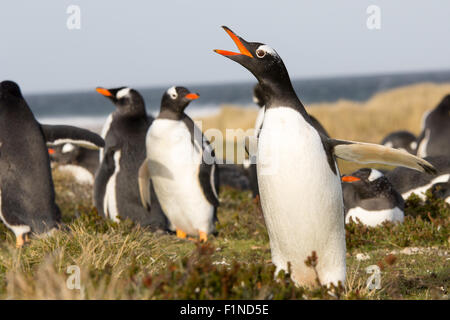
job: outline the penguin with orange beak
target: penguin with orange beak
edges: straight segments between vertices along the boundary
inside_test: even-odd
[[[160,207],[154,192],[150,188],[146,191],[152,197],[153,205],[150,209],[141,205],[138,181],[138,173],[140,164],[146,158],[145,143],[146,133],[154,118],[147,114],[143,97],[138,91],[127,87],[122,87],[114,89],[97,88],[96,91],[110,100],[116,107],[115,111],[110,114],[102,130],[102,136],[105,141],[105,147],[100,154],[100,165],[95,176],[94,187],[94,203],[99,213],[105,217],[117,222],[123,219],[129,219],[143,227],[149,227],[151,231],[167,230],[167,220]]]
[[[219,204],[218,195],[219,179],[214,150],[199,128],[184,111],[191,102],[199,98],[199,94],[193,93],[183,87],[171,87],[163,94],[159,116],[153,122],[148,131],[146,139],[147,151],[147,158],[141,166],[139,177],[142,201],[145,206],[152,205],[149,196],[146,192],[149,188],[147,184],[151,181],[162,208],[169,220],[171,230],[176,231],[177,238],[198,237],[201,242],[207,241],[208,235],[215,232],[216,212]]]
[[[314,286],[318,277],[322,284],[344,284],[346,273],[346,252],[343,203],[340,174],[336,162],[336,157],[361,163],[384,163],[399,166],[404,166],[430,173],[436,172],[433,166],[426,161],[401,151],[378,145],[349,141],[331,139],[320,132],[314,127],[310,117],[294,91],[288,72],[281,58],[275,50],[266,44],[246,41],[237,35],[227,27],[223,27],[235,43],[239,52],[220,50],[214,51],[247,68],[257,79],[265,96],[265,111],[260,134],[257,143],[257,177],[261,204],[270,240],[272,261],[276,266],[276,272],[290,269],[292,279],[299,285]],[[318,262],[315,269],[307,267],[304,263],[314,250],[317,254]]]

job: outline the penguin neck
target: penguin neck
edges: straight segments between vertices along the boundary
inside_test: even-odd
[[[169,108],[162,106],[159,114],[157,118],[158,119],[176,120],[177,121],[181,120],[184,116],[185,115],[184,112],[177,112]]]
[[[289,77],[287,74],[275,81],[271,80],[261,79],[258,81],[265,92],[265,99],[266,97],[265,106],[266,110],[273,108],[282,107],[286,107],[291,108],[299,112],[307,119],[309,119],[309,116],[306,111],[302,103],[295,92]]]

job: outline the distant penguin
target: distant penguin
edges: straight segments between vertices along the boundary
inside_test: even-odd
[[[235,34],[229,28],[223,27],[239,49],[239,53],[222,50],[214,51],[246,67],[257,79],[263,88],[266,99],[264,120],[258,140],[257,157],[257,176],[260,194],[260,200],[270,240],[272,260],[276,267],[276,272],[289,269],[293,280],[299,285],[315,285],[317,276],[323,285],[345,283],[346,267],[346,252],[343,202],[341,181],[335,157],[362,163],[382,163],[408,166],[422,171],[435,172],[434,168],[427,162],[405,152],[378,145],[348,141],[330,139],[315,129],[307,112],[294,91],[286,68],[282,60],[275,50],[267,45],[255,42],[248,42]],[[317,266],[313,269],[304,263],[314,250],[318,258]]]
[[[424,114],[422,122],[422,132],[418,139],[417,155],[421,157],[444,155],[449,157],[450,155],[450,95],[447,95],[439,104],[436,108]]]
[[[0,87],[0,218],[7,227],[12,230],[16,237],[16,244],[19,248],[27,241],[29,233],[46,233],[57,227],[61,218],[60,210],[55,202],[55,195],[47,146],[62,143],[66,141],[96,148],[105,146],[100,136],[86,130],[68,126],[61,126],[39,125],[23,97],[19,86],[11,81],[2,81]]]
[[[159,116],[153,122],[148,131],[146,140],[147,146],[147,158],[140,171],[151,177],[151,181],[159,201],[171,224],[171,228],[176,230],[177,237],[198,236],[200,241],[207,241],[208,234],[214,233],[217,217],[219,177],[214,152],[209,142],[190,117],[183,112],[191,101],[196,99],[200,96],[183,87],[171,87],[163,94]],[[150,202],[144,193],[143,200],[144,204]],[[139,181],[149,181],[147,178]],[[142,188],[147,189],[144,185]]]
[[[424,158],[438,170],[439,174],[435,176],[432,176],[406,168],[395,168],[394,170],[390,171],[385,174],[388,179],[394,187],[402,196],[406,201],[413,192],[423,200],[425,200],[425,192],[435,184],[449,182],[450,174],[450,156],[434,156]]]
[[[404,201],[400,194],[395,190],[389,181],[380,171],[373,169],[363,168],[351,174],[342,177],[342,185],[345,213],[345,222],[348,223],[352,220],[356,223],[358,218],[361,223],[370,226],[377,226],[386,221],[395,222],[403,222],[404,218]]]
[[[102,131],[106,145],[100,156],[101,163],[95,177],[94,190],[94,203],[100,213],[104,216],[118,222],[120,218],[129,219],[143,227],[149,227],[153,231],[167,229],[167,220],[164,214],[156,204],[157,200],[154,200],[155,206],[150,210],[141,205],[138,179],[139,167],[146,157],[146,146],[145,141],[147,131],[154,119],[147,115],[143,98],[136,90],[126,87],[111,89],[97,88],[97,92],[108,98],[117,108],[109,117]]]
[[[264,97],[264,92],[261,85],[257,83],[254,88],[253,93],[253,100],[260,108],[258,112],[257,117],[255,123],[255,133],[256,139],[262,127],[264,116],[266,99]],[[256,163],[251,163],[250,159],[246,159],[243,165],[246,175],[249,181],[252,194],[253,198],[256,198],[259,194],[258,184],[257,180]],[[311,125],[319,132],[328,137],[329,137],[328,133],[317,119],[310,115]]]
[[[450,204],[450,180],[447,182],[443,182],[434,184],[431,189],[431,192],[435,198],[439,198],[444,200],[446,203]]]
[[[67,143],[49,149],[50,160],[56,164],[56,170],[62,172],[71,174],[78,183],[93,185],[95,173],[99,165],[99,151],[77,146],[71,143]]]
[[[408,131],[402,130],[404,131],[397,131],[393,132],[388,135],[382,140],[381,144],[389,147],[397,149],[404,150],[412,154],[416,154],[417,144],[417,139],[415,135]]]

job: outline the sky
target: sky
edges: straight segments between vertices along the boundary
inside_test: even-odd
[[[214,53],[213,48],[236,50],[234,43],[219,26],[226,25],[246,40],[266,43],[275,49],[283,59],[292,78],[303,78],[441,70],[450,70],[450,0],[347,0],[343,1],[329,0],[314,1],[298,0],[258,0],[195,0],[148,1],[132,0],[123,1],[103,0],[50,0],[32,1],[3,1],[0,5],[0,33],[1,37],[0,56],[0,80],[13,79],[28,93],[44,93],[86,90],[99,86],[110,87],[126,85],[137,87],[222,83],[237,81],[254,81],[253,76],[239,65]],[[370,15],[366,11],[371,4],[380,8],[380,29],[369,29],[366,24]],[[69,29],[66,24],[71,15],[66,12],[71,4],[80,8],[80,29]]]

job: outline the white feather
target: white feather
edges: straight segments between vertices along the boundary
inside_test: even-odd
[[[394,222],[398,222],[402,223],[404,220],[404,212],[397,207],[390,209],[371,211],[358,207],[349,210],[346,216],[345,220],[346,224],[350,222],[350,217],[355,222],[357,222],[356,217],[365,225],[374,227],[379,225],[386,221]]]
[[[405,200],[413,193],[414,193],[418,196],[423,200],[425,200],[426,196],[425,197],[425,192],[435,184],[438,183],[445,182],[449,181],[450,175],[450,174],[444,174],[437,177],[431,181],[427,184],[426,185],[415,188],[403,193],[402,196]]]
[[[185,124],[181,121],[162,119],[157,119],[152,124],[147,134],[146,142],[149,170],[154,188],[162,208],[170,221],[173,227],[180,229],[192,236],[198,235],[199,231],[210,233],[213,229],[213,216],[214,208],[205,197],[198,178],[200,165],[203,154],[193,147],[189,131]]]
[[[109,131],[111,124],[113,120],[113,114],[111,113],[107,118],[101,132],[101,137],[105,140],[106,137]],[[99,152],[99,161],[101,164],[104,154],[104,148],[101,148]]]
[[[105,215],[111,219],[116,222],[120,221],[118,218],[119,214],[117,204],[116,191],[117,183],[117,176],[120,170],[120,166],[121,150],[114,152],[114,158],[115,168],[114,172],[108,181],[106,188],[104,199],[104,209]]]
[[[379,171],[375,169],[371,169],[371,172],[368,178],[369,181],[374,181],[378,179],[384,175]]]
[[[0,218],[5,225],[15,234],[16,238],[17,238],[31,231],[31,228],[27,225],[12,225],[8,223],[4,217],[2,210],[2,193],[0,188]]]
[[[116,95],[116,98],[119,99],[120,99],[128,95],[129,95],[130,91],[130,88],[126,88],[119,90]]]
[[[316,250],[318,257],[317,271],[322,282],[327,284],[345,280],[346,256],[343,205],[341,186],[337,166],[335,166],[337,174],[332,171],[327,161],[327,157],[318,132],[296,111],[290,108],[280,107],[265,111],[263,128],[259,140],[257,169],[261,203],[269,235],[273,262],[278,270],[287,270],[288,263],[291,263],[292,278],[299,284],[315,284],[315,273],[305,265],[304,261]]]

